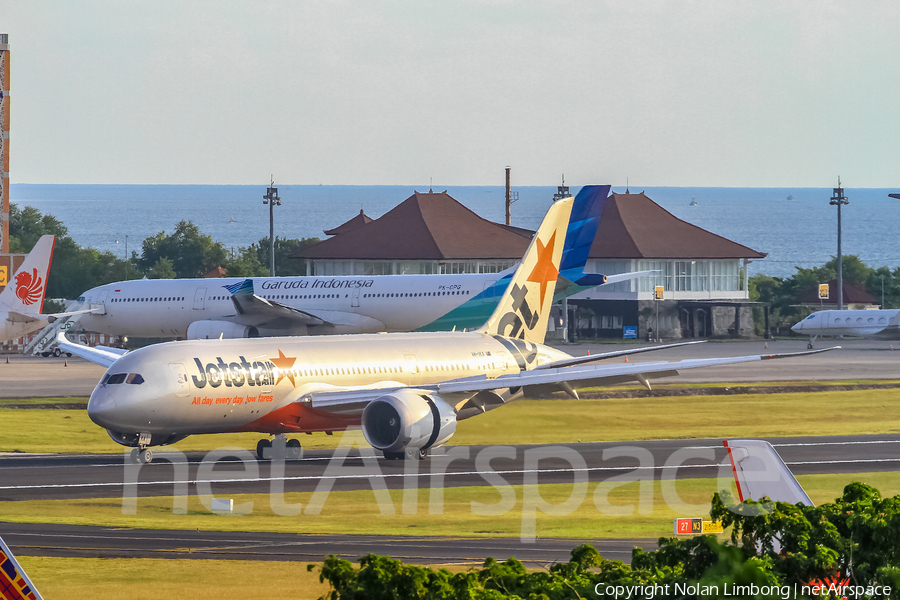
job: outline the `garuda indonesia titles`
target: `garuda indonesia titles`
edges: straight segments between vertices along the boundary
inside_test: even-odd
[[[132,460],[150,462],[153,446],[171,444],[190,435],[245,431],[265,433],[256,450],[261,459],[273,453],[299,457],[300,441],[285,438],[289,434],[361,428],[366,441],[389,458],[421,458],[453,437],[458,422],[520,399],[562,390],[577,398],[576,388],[636,380],[648,386],[651,378],[675,375],[682,369],[779,358],[790,355],[775,355],[596,365],[597,356],[574,357],[543,344],[567,233],[578,237],[577,220],[569,221],[575,200],[571,198],[553,203],[491,317],[476,331],[396,333],[183,341],[150,346],[122,355],[106,350],[88,348],[59,339],[64,349],[109,367],[88,402],[88,416],[120,444],[133,447]],[[587,186],[578,195],[607,197],[609,186]],[[573,238],[576,248],[586,241]]]

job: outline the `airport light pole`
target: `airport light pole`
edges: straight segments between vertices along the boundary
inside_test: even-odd
[[[838,286],[837,295],[838,310],[843,310],[842,262],[841,235],[841,206],[849,203],[848,199],[843,195],[843,189],[839,178],[837,188],[833,188],[833,195],[830,201],[830,205],[837,205],[837,253],[838,257],[837,268],[837,288]]]
[[[275,277],[275,255],[274,218],[274,214],[273,210],[275,205],[281,205],[281,201],[278,195],[278,189],[274,185],[274,179],[271,179],[270,187],[267,188],[267,194],[263,196],[263,204],[269,204],[270,220],[270,276]]]

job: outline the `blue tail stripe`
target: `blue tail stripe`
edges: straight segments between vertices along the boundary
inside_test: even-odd
[[[254,294],[253,280],[248,278],[241,282],[229,285],[221,286],[234,295],[250,295]]]
[[[606,204],[611,186],[607,185],[592,185],[583,187],[576,196],[573,207],[559,270],[583,269],[588,257],[590,249],[596,235],[601,213]]]

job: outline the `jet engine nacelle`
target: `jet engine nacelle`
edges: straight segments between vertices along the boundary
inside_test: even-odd
[[[363,433],[367,441],[375,448],[386,453],[401,452],[407,449],[424,450],[442,445],[455,433],[457,420],[455,410],[437,395],[420,394],[410,390],[402,390],[391,394],[380,397],[368,404],[362,414],[361,424]]]
[[[129,447],[139,447],[139,433],[121,432],[107,429],[108,434],[112,440],[121,445]],[[177,434],[165,435],[153,434],[148,446],[169,445],[186,438],[188,435]]]
[[[190,324],[187,331],[187,339],[191,340],[196,339],[212,339],[253,338],[260,337],[256,327],[237,324],[227,321],[203,320],[201,321],[196,321]]]

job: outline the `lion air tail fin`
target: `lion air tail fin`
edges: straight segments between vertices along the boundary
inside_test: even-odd
[[[40,314],[42,311],[48,275],[50,268],[55,241],[55,237],[51,235],[45,235],[40,238],[19,268],[12,277],[8,277],[8,273],[0,272],[0,283],[4,279],[3,275],[7,275],[6,287],[0,293],[0,303],[10,311],[22,314]]]

